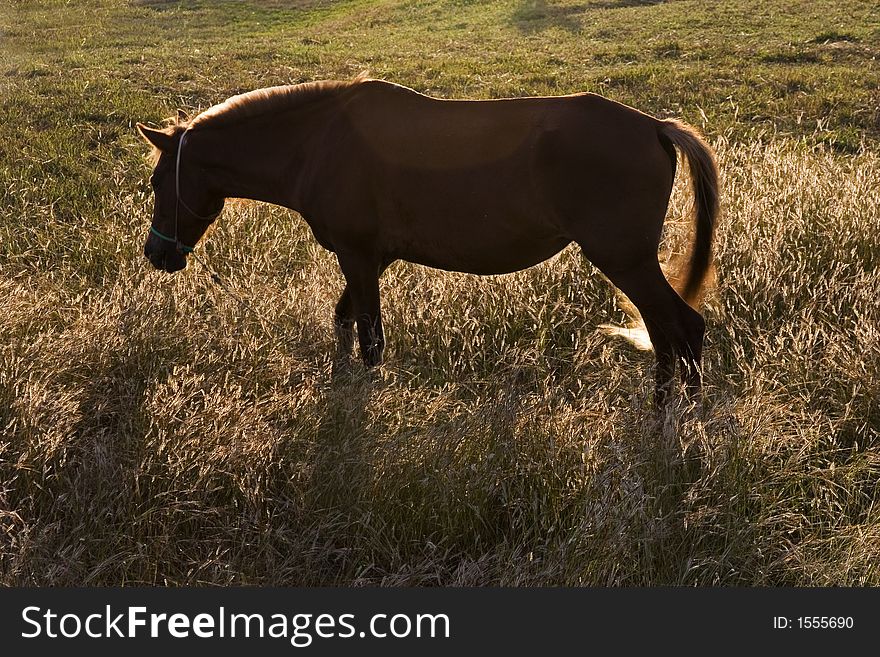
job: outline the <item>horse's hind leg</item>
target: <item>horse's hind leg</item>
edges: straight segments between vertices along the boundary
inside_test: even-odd
[[[655,400],[658,406],[664,405],[674,374],[676,364],[681,365],[681,377],[692,397],[698,396],[700,387],[700,366],[705,323],[701,315],[687,304],[675,291],[663,275],[655,255],[635,266],[622,270],[600,268],[611,281],[626,294],[642,315],[654,348],[657,360]]]

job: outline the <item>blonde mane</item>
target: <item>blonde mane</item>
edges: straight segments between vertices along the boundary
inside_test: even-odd
[[[295,85],[283,85],[259,89],[233,96],[222,102],[207,109],[191,120],[180,109],[177,115],[165,119],[161,131],[170,136],[185,132],[188,129],[202,129],[227,126],[241,121],[268,113],[283,111],[324,96],[329,93],[350,88],[371,79],[366,71],[347,81],[335,81],[331,80],[308,82]],[[153,149],[147,158],[152,167],[156,167],[163,153],[153,142]]]
[[[283,85],[259,89],[233,96],[224,101],[205,110],[189,122],[188,126],[191,130],[225,126],[268,113],[282,111],[318,98],[330,92],[349,88],[369,79],[364,73],[352,80],[344,81],[318,81],[292,85]]]

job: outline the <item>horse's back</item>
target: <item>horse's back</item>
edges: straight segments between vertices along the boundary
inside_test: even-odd
[[[353,127],[380,155],[401,165],[458,168],[490,164],[511,156],[546,131],[560,131],[582,147],[607,145],[614,149],[619,147],[608,142],[613,139],[626,141],[628,136],[643,135],[656,128],[656,119],[630,107],[592,93],[584,93],[561,96],[510,98],[490,100],[450,100],[433,98],[399,85],[370,79],[361,83],[347,103],[347,113]]]

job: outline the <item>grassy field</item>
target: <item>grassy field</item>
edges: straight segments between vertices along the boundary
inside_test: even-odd
[[[0,450],[0,585],[261,584],[292,585],[880,585],[880,66],[880,7],[860,1],[475,1],[464,0],[192,2],[0,2]],[[242,308],[195,263],[173,278],[153,271],[141,254],[152,208],[146,147],[133,130],[135,121],[158,122],[179,106],[194,112],[255,86],[354,76],[363,70],[434,95],[471,98],[595,91],[660,116],[676,116],[701,127],[718,152],[723,187],[716,285],[706,299],[705,403],[701,413],[679,407],[657,417],[650,406],[653,356],[602,335],[599,324],[625,321],[620,299],[573,247],[543,265],[513,275],[479,278],[396,263],[383,277],[383,313],[390,346],[380,373],[331,379],[332,309],[343,285],[334,257],[317,246],[296,214],[266,205],[232,202],[200,252],[236,289],[253,295],[256,313]],[[689,243],[688,190],[681,184],[674,193],[665,246],[672,253]]]

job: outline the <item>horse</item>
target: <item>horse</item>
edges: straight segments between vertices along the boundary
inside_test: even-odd
[[[688,394],[699,395],[705,321],[694,305],[711,265],[713,233],[719,208],[718,172],[712,150],[694,128],[676,119],[661,119],[593,93],[486,100],[437,99],[391,82],[361,76],[349,81],[321,81],[259,89],[231,97],[190,119],[183,111],[159,130],[137,123],[141,136],[153,146],[154,211],[143,253],[154,267],[169,273],[184,269],[189,255],[212,222],[221,214],[226,198],[244,198],[280,205],[300,213],[320,245],[335,253],[346,284],[335,308],[334,325],[341,357],[352,357],[355,327],[363,364],[368,368],[382,364],[385,339],[381,316],[379,278],[392,261],[403,260],[444,270],[491,276],[524,269],[550,258],[572,242],[630,300],[640,314],[656,355],[654,404],[663,407],[678,367]],[[659,265],[658,249],[677,166],[676,148],[688,165],[694,198],[695,236],[679,292],[668,282]]]

